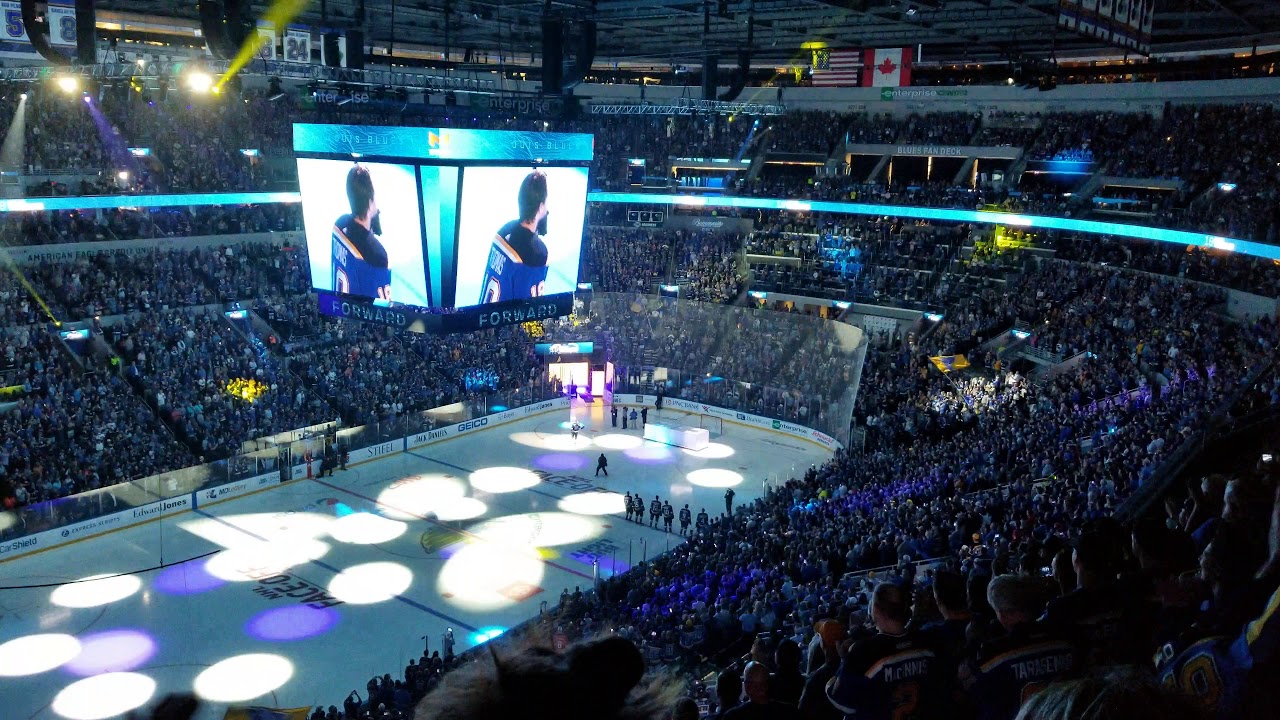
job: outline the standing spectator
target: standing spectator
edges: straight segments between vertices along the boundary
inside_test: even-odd
[[[854,642],[831,683],[827,687],[827,695],[833,705],[846,714],[861,718],[885,718],[912,719],[934,717],[930,711],[937,700],[937,674],[940,669],[935,653],[913,633],[908,632],[909,592],[891,582],[881,582],[874,590],[870,606],[871,618],[877,631],[875,635]]]

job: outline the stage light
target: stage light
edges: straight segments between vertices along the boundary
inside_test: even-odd
[[[250,653],[231,657],[214,664],[197,675],[194,684],[195,693],[203,699],[213,702],[237,702],[246,701],[269,693],[281,687],[292,677],[294,670],[292,662],[279,655],[260,653]]]
[[[720,468],[706,468],[688,473],[685,478],[692,484],[703,487],[716,488],[727,488],[741,484],[744,479],[742,475],[736,472]]]
[[[121,672],[135,670],[147,663],[155,655],[157,648],[155,641],[147,634],[139,630],[117,629],[90,634],[81,639],[81,651],[75,658],[66,664],[65,669],[76,676],[89,677],[110,672]]]
[[[558,508],[566,512],[584,515],[607,515],[626,512],[624,496],[615,492],[587,492],[573,494],[562,499],[558,504]]]
[[[691,456],[706,459],[722,459],[732,456],[735,452],[733,448],[727,445],[719,443],[709,443],[706,447],[700,450],[693,450],[686,448],[682,448],[682,452]]]
[[[619,434],[607,434],[595,438],[594,443],[601,448],[612,450],[623,450],[638,447],[643,444],[643,439],[638,436]]]
[[[208,92],[213,84],[213,79],[208,73],[201,71],[193,71],[188,74],[187,81],[188,88],[195,92],[200,93]]]
[[[332,596],[349,604],[372,604],[392,599],[407,589],[412,582],[413,576],[411,571],[403,565],[390,562],[372,562],[358,565],[345,569],[331,580],[328,589]]]
[[[87,91],[85,91],[82,96],[83,101],[86,103],[91,103],[92,100],[90,95],[89,95]]]
[[[140,67],[145,67],[146,63],[145,59],[141,57],[140,57],[136,59],[136,64]]]
[[[497,494],[517,491],[533,487],[541,482],[541,477],[532,471],[523,468],[511,467],[493,467],[478,470],[472,473],[469,477],[472,487],[479,491]]]
[[[670,447],[659,443],[649,442],[639,446],[623,450],[623,454],[629,459],[646,464],[657,464],[671,461],[675,456]]]
[[[508,629],[500,626],[488,626],[477,629],[478,630],[468,635],[468,640],[474,645],[478,645],[493,639],[502,635]]]
[[[52,711],[69,720],[102,720],[124,714],[143,705],[155,694],[156,682],[147,676],[130,672],[117,672],[98,675],[75,682],[59,692],[52,701]]]
[[[28,94],[24,92],[20,94],[20,100],[24,100],[24,101],[28,99]]]
[[[499,517],[479,524],[468,530],[471,534],[490,544],[504,546],[510,549],[530,551],[535,548],[558,546],[587,541],[603,533],[603,522],[597,519],[563,512],[539,512]]]
[[[512,552],[511,548],[491,543],[482,543],[463,546],[447,560],[437,579],[437,592],[451,605],[471,611],[489,611],[514,605],[540,593],[545,569],[543,561],[535,552]]]
[[[378,495],[377,501],[386,516],[394,519],[403,520],[419,519],[451,505],[464,497],[466,493],[466,485],[460,480],[450,476],[433,474],[413,476],[395,481]]]
[[[225,581],[244,582],[275,574],[286,572],[293,567],[324,556],[329,551],[329,545],[310,538],[280,539],[270,542],[256,541],[218,553],[209,558],[205,566],[208,574]]]
[[[58,87],[63,91],[69,94],[76,92],[79,88],[79,83],[77,78],[70,76],[63,76],[57,79]]]
[[[104,605],[129,597],[141,587],[141,581],[134,575],[95,575],[61,586],[51,594],[50,600],[53,604],[69,608],[89,608]]]
[[[128,181],[129,177],[129,171],[119,171],[117,174],[118,179],[122,181]]]
[[[392,520],[367,512],[355,512],[339,518],[333,523],[330,529],[331,536],[338,541],[353,544],[380,544],[399,537],[407,530],[407,525],[397,520]]]
[[[0,645],[0,677],[18,677],[39,674],[63,665],[77,656],[81,651],[81,644],[75,637],[65,634],[36,634],[13,639]]]
[[[332,629],[340,619],[340,613],[332,607],[315,608],[304,605],[294,605],[269,609],[261,612],[250,619],[244,626],[245,633],[251,637],[270,642],[294,641],[321,635]]]
[[[435,513],[438,519],[444,521],[453,521],[474,519],[484,515],[488,510],[488,506],[483,502],[475,498],[461,497],[447,503],[436,509]]]

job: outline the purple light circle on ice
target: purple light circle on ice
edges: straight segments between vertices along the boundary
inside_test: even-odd
[[[122,672],[134,670],[144,665],[155,655],[156,645],[153,639],[144,632],[137,630],[118,629],[94,633],[80,637],[81,652],[63,667],[66,671],[78,676],[87,677],[112,672]]]
[[[154,577],[152,585],[155,589],[168,595],[180,596],[200,593],[215,589],[227,583],[207,571],[206,560],[187,562],[167,567]]]
[[[580,469],[588,464],[588,459],[583,456],[567,453],[542,454],[534,458],[532,464],[537,468],[550,471],[563,471]]]
[[[263,611],[252,617],[245,625],[245,632],[252,637],[266,641],[290,641],[299,640],[320,635],[330,630],[338,622],[340,614],[332,608],[314,608],[302,605],[288,607],[276,608]]]

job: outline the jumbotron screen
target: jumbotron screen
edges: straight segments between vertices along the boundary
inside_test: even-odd
[[[294,124],[294,141],[313,289],[358,302],[361,298],[377,306],[461,310],[483,306],[485,311],[515,308],[573,293],[578,279],[593,139],[592,135],[455,129]]]

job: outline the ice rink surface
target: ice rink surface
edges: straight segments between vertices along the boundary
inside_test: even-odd
[[[0,614],[0,688],[6,720],[113,717],[173,691],[194,691],[206,700],[201,719],[221,719],[227,704],[288,707],[340,705],[351,689],[364,696],[368,678],[385,673],[398,677],[409,659],[440,648],[441,636],[452,627],[458,653],[537,614],[542,603],[557,605],[562,590],[590,589],[596,569],[603,578],[681,543],[680,535],[625,521],[621,494],[638,491],[649,505],[655,495],[693,513],[723,514],[725,487],[734,487],[737,505],[760,496],[766,480],[776,483],[830,457],[826,448],[785,435],[729,423],[708,449],[695,453],[642,440],[639,430],[610,427],[607,412],[597,406],[577,440],[571,439],[565,410],[466,434],[319,478],[272,486],[267,490],[0,564]],[[600,453],[608,458],[609,477],[593,475]],[[667,410],[660,422],[698,422]]]

